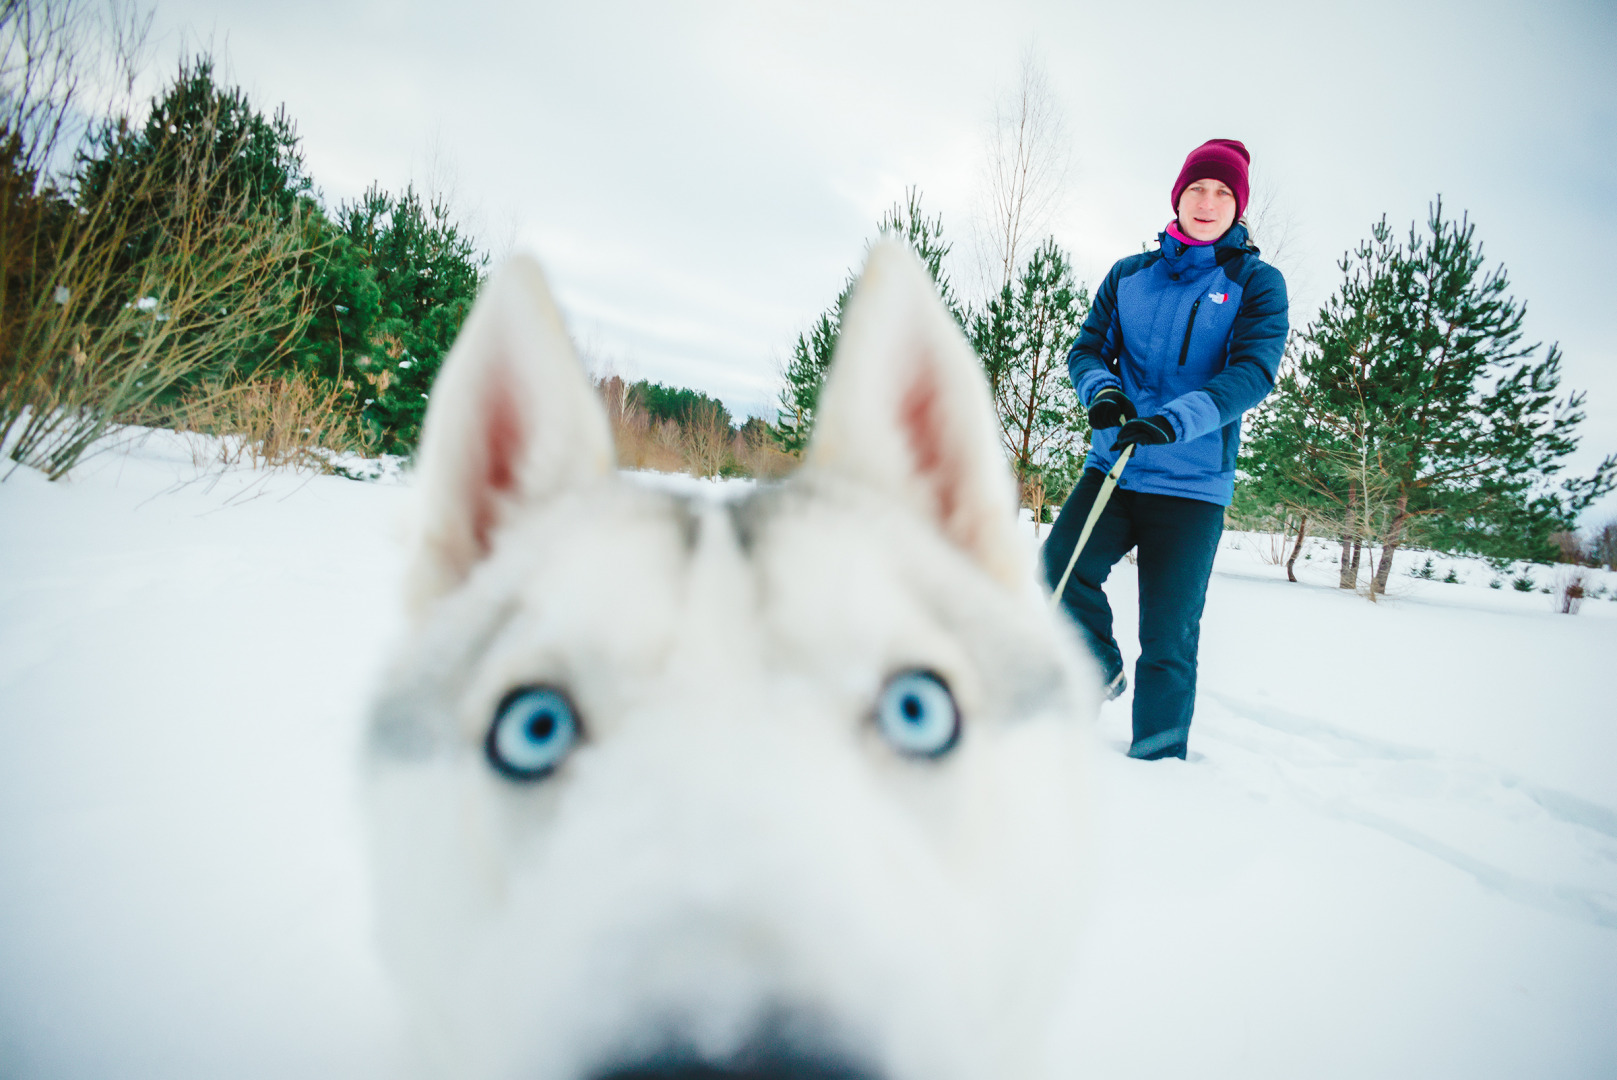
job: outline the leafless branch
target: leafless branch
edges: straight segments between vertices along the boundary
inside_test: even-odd
[[[984,287],[993,294],[1016,279],[1020,254],[1033,238],[1044,235],[1059,206],[1071,166],[1071,147],[1067,126],[1045,70],[1031,48],[1023,54],[1016,85],[996,106],[989,128],[983,182],[986,220],[980,224],[979,256]]]

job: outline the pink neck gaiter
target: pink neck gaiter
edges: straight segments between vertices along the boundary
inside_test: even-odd
[[[1166,231],[1171,237],[1187,245],[1194,246],[1208,246],[1217,242],[1215,240],[1203,241],[1192,238],[1181,231],[1175,219],[1168,224]]]

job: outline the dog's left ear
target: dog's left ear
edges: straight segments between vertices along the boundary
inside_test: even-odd
[[[847,310],[819,405],[814,436],[806,457],[806,468],[845,475],[893,494],[929,518],[995,578],[1014,588],[1030,579],[1029,549],[1015,522],[1018,502],[986,380],[975,354],[941,300],[924,266],[905,244],[889,241],[873,247]]]
[[[410,599],[416,611],[457,586],[490,551],[493,535],[517,505],[538,501],[612,471],[614,456],[608,417],[574,351],[538,264],[519,255],[496,272],[484,286],[432,388],[417,458],[421,518],[411,576]]]

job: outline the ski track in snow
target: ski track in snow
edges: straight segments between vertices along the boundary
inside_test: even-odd
[[[1610,886],[1617,877],[1617,813],[1564,792],[1539,787],[1480,761],[1439,756],[1431,750],[1370,737],[1320,720],[1214,692],[1198,696],[1197,723],[1201,737],[1247,753],[1258,767],[1245,774],[1263,776],[1317,812],[1369,827],[1471,875],[1478,883],[1508,899],[1610,929],[1617,929],[1617,894]],[[1589,874],[1574,881],[1547,875],[1537,867],[1550,847],[1566,857],[1554,860],[1558,869],[1583,863]],[[1262,783],[1248,789],[1263,794]]]

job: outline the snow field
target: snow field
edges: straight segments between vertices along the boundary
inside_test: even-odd
[[[1334,562],[1323,585],[1285,583],[1283,570],[1252,559],[1250,538],[1231,537],[1219,557],[1203,621],[1199,695],[1187,764],[1128,761],[1129,695],[1102,709],[1098,850],[1096,907],[1063,1046],[1068,1059],[1089,1061],[1096,1076],[1606,1076],[1617,1062],[1617,827],[1613,778],[1617,741],[1603,663],[1617,639],[1612,618],[1554,616],[1543,598],[1415,581],[1380,604],[1337,589]],[[1108,585],[1128,661],[1137,655],[1132,567],[1123,563]]]
[[[1105,707],[1097,730],[1095,815],[1094,884],[1084,946],[1051,1048],[1072,1077],[1599,1077],[1617,1065],[1617,731],[1606,665],[1617,642],[1617,602],[1589,599],[1578,617],[1552,615],[1549,596],[1489,588],[1486,564],[1456,560],[1460,585],[1408,577],[1426,553],[1400,553],[1391,596],[1378,604],[1335,588],[1335,548],[1319,544],[1293,584],[1263,558],[1268,538],[1230,534],[1218,559],[1202,629],[1201,688],[1188,763],[1127,760],[1129,695]],[[126,453],[103,454],[57,485],[21,469],[0,486],[0,1077],[391,1077],[403,1074],[402,1037],[386,981],[371,954],[352,769],[362,710],[396,622],[405,485],[239,472],[202,475],[183,440],[155,433]],[[1137,653],[1132,566],[1120,563],[1109,586],[1126,655]]]

